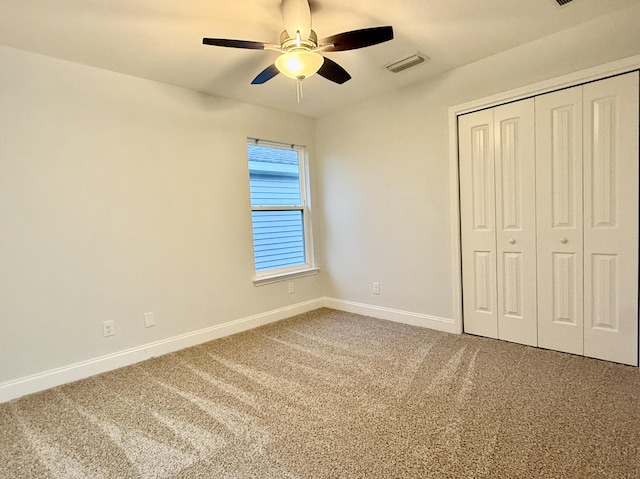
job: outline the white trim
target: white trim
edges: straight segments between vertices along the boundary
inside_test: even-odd
[[[304,212],[304,206],[291,206],[281,205],[279,206],[252,206],[252,211],[259,211],[257,212],[264,211],[268,212],[271,211],[300,211]]]
[[[412,312],[373,305],[366,304],[333,298],[324,298],[324,306],[333,309],[372,317],[415,326],[423,327],[444,332],[455,333],[454,323],[453,319],[443,318]]]
[[[543,81],[487,97],[482,98],[451,107],[449,111],[455,110],[458,115],[496,106],[505,103],[543,94],[602,79],[611,76],[630,72],[640,68],[640,55],[634,56],[575,72],[552,79]]]
[[[0,403],[65,384],[138,363],[145,360],[180,350],[278,321],[323,307],[377,318],[451,333],[455,333],[454,320],[390,308],[325,297],[303,302],[267,312],[217,325],[144,345],[36,374],[0,384]]]
[[[292,279],[318,274],[320,271],[320,269],[316,267],[312,268],[306,267],[307,268],[289,271],[277,274],[273,274],[264,276],[258,276],[253,280],[254,286],[259,286]]]
[[[137,347],[37,374],[0,384],[0,403],[33,393],[127,366],[158,356],[177,351],[223,337],[238,333],[323,307],[325,303],[321,297],[313,300],[296,304],[271,311],[217,325]]]
[[[451,224],[452,251],[453,299],[453,313],[454,329],[457,334],[462,334],[463,330],[462,311],[462,269],[461,246],[460,190],[459,183],[458,141],[457,110],[452,116],[452,108],[449,109],[449,141],[450,163],[450,186],[452,219]]]
[[[462,114],[506,103],[597,80],[611,76],[629,72],[640,68],[640,54],[630,57],[583,70],[527,86],[450,107],[449,112],[449,151],[450,173],[450,194],[452,217],[451,229],[452,254],[454,331],[461,334],[463,330],[462,307],[462,278],[460,224],[460,210],[458,156],[457,117]]]
[[[286,279],[291,275],[305,276],[318,273],[315,263],[315,252],[313,243],[311,205],[309,163],[309,155],[307,146],[283,143],[267,140],[248,137],[247,146],[261,146],[275,149],[296,151],[298,160],[298,169],[300,193],[300,205],[251,205],[252,211],[300,211],[302,215],[305,256],[305,263],[287,267],[270,269],[256,273],[253,281],[255,286],[272,283]],[[254,246],[254,257],[255,255],[255,244]]]

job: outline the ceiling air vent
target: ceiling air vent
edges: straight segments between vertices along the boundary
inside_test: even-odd
[[[417,52],[416,53],[387,65],[386,64],[386,69],[394,73],[398,73],[408,69],[425,62],[429,60],[429,57],[421,53]]]
[[[571,2],[573,0],[556,0],[557,3],[562,6],[563,5],[564,5]]]

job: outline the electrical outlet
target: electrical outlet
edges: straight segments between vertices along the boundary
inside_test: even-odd
[[[291,294],[295,293],[295,287],[293,282],[289,282],[288,285],[288,293]]]
[[[155,322],[154,313],[152,312],[146,312],[148,313],[144,313],[145,327],[147,328],[155,326]]]
[[[373,282],[372,285],[372,293],[378,295],[380,294],[380,284],[377,282]]]
[[[110,320],[106,321],[103,321],[103,333],[104,337],[112,336],[115,335],[115,329],[114,320]]]

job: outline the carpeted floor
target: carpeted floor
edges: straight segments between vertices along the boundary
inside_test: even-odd
[[[640,478],[640,372],[635,368],[471,336],[457,336],[335,311],[322,309],[268,326],[0,405],[0,477],[9,479],[72,478],[209,478],[386,478]]]

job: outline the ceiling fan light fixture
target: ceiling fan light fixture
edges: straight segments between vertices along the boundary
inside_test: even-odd
[[[275,65],[279,71],[288,77],[294,79],[302,80],[318,72],[324,62],[324,57],[318,53],[305,49],[294,49],[279,56],[275,61]]]

